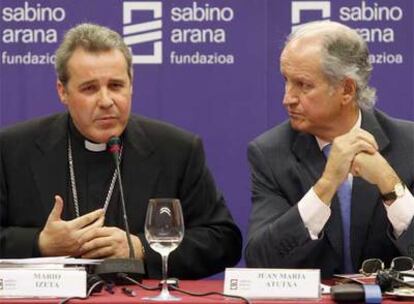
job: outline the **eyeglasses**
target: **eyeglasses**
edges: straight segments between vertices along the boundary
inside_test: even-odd
[[[377,258],[370,259],[364,260],[361,266],[360,273],[365,274],[363,275],[370,276],[378,272],[385,269],[384,262]],[[405,256],[401,256],[399,257],[395,257],[391,262],[389,270],[404,271],[413,270],[414,266],[414,261],[411,257]]]

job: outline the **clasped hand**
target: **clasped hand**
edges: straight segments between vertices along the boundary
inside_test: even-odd
[[[120,258],[129,256],[129,250],[127,241],[125,231],[116,227],[104,227],[104,213],[103,209],[99,209],[72,220],[68,221],[62,220],[63,201],[61,197],[56,194],[54,207],[50,213],[44,227],[39,236],[39,250],[43,256],[66,256],[66,255],[85,258]],[[142,258],[141,249],[142,245],[138,237],[131,235],[134,250],[138,258]]]
[[[352,170],[355,158],[358,154],[362,153],[368,156],[372,156],[378,153],[378,146],[374,137],[368,132],[362,129],[356,129],[334,139],[329,157],[324,171],[323,176],[330,181],[336,190],[342,182],[346,179],[348,175]],[[358,163],[359,173],[364,173],[373,169],[371,166],[367,166],[363,164]],[[364,179],[363,175],[360,176]]]
[[[393,187],[399,180],[398,176],[386,160],[378,151],[378,145],[372,134],[362,129],[356,129],[334,139],[330,153],[322,177],[316,186],[316,190],[323,202],[330,202],[334,194],[350,172],[354,176],[360,177],[370,183],[377,185],[381,193],[386,193],[391,191]]]

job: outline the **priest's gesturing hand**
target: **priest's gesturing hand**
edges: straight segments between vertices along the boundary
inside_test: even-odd
[[[40,232],[38,244],[40,252],[43,256],[54,256],[63,255],[78,256],[82,245],[81,236],[90,231],[92,231],[103,225],[104,221],[104,213],[102,209],[99,209],[72,220],[68,221],[61,220],[61,216],[63,208],[63,199],[57,195],[55,197],[55,204],[49,215],[46,223],[42,231]]]
[[[81,247],[81,254],[82,258],[129,258],[129,249],[125,231],[116,227],[100,227],[100,228],[87,231],[80,239],[80,241],[83,245]],[[131,235],[131,238],[135,255],[136,258],[141,259],[143,258],[142,244],[139,238],[135,235]]]

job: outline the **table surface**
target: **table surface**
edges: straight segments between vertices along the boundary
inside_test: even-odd
[[[112,294],[103,289],[100,293],[95,293],[87,299],[80,300],[74,299],[69,301],[70,304],[81,303],[117,303],[121,304],[126,303],[158,303],[156,302],[141,299],[145,297],[158,295],[159,291],[150,291],[144,290],[138,286],[132,285],[127,286],[136,293],[132,298],[124,293],[121,286],[114,287]],[[230,298],[226,298],[220,295],[213,295],[202,297],[196,297],[183,294],[176,291],[171,291],[172,294],[181,298],[181,301],[163,302],[164,303],[209,304],[216,303],[245,303],[241,300]],[[219,280],[208,280],[186,281],[182,280],[179,287],[185,290],[199,293],[203,293],[212,291],[223,292],[223,281]],[[315,300],[251,300],[251,303],[257,304],[286,303],[308,304],[313,303],[322,303],[324,304],[335,303],[329,295],[323,295],[321,299]],[[29,303],[27,304],[43,303],[47,304],[52,303],[56,304],[60,302],[60,299],[3,299],[0,299],[0,304],[13,303]],[[385,297],[382,302],[383,304],[402,303],[409,303],[406,301],[402,302],[397,299],[389,297]],[[146,280],[142,283],[149,286],[156,286],[159,281],[151,280]],[[411,303],[414,303],[414,299],[411,299]]]

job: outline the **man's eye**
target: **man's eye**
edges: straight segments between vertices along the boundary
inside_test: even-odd
[[[110,88],[115,89],[113,90],[118,90],[124,87],[125,86],[121,83],[114,83],[110,85]]]
[[[95,87],[91,85],[89,86],[82,87],[81,91],[82,90],[84,92],[93,92],[95,89]]]
[[[308,83],[304,82],[299,82],[299,87],[303,89],[304,90],[310,90],[312,87],[312,85]]]

